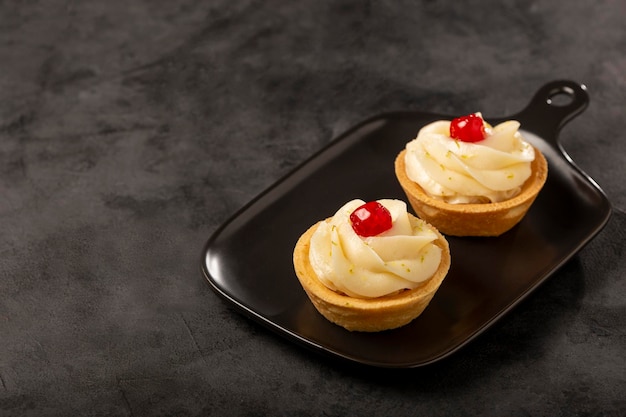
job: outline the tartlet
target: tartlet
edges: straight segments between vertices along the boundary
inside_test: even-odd
[[[420,315],[428,305],[443,281],[449,269],[451,261],[449,246],[445,238],[433,227],[407,212],[412,225],[416,222],[431,229],[436,235],[436,239],[432,243],[441,249],[441,258],[434,274],[415,288],[401,290],[392,294],[373,298],[357,298],[329,288],[320,280],[312,266],[309,256],[312,236],[323,221],[329,222],[330,218],[317,223],[310,227],[298,240],[293,253],[293,261],[296,274],[308,297],[318,312],[331,322],[343,327],[350,331],[375,332],[397,328],[406,325]]]
[[[493,127],[483,120],[479,112],[448,121],[444,120],[433,122],[421,128],[416,138],[408,143],[395,159],[395,174],[416,214],[434,226],[443,234],[454,236],[499,236],[514,227],[526,214],[544,185],[548,174],[548,165],[546,159],[538,149],[526,141],[518,130],[520,125],[517,121],[506,121]]]

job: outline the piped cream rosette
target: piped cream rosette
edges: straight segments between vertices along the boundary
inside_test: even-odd
[[[450,138],[450,121],[437,121],[422,128],[415,139],[406,145],[405,161],[407,176],[422,187],[428,195],[452,204],[469,203],[492,203],[507,200],[520,193],[522,185],[531,176],[531,163],[535,157],[534,148],[524,140],[518,130],[520,125],[518,121],[506,121],[492,128],[486,124],[486,138],[480,142],[470,143]]]
[[[371,298],[387,295],[401,290],[414,288],[433,275],[441,260],[441,249],[432,243],[438,238],[435,232],[418,219],[410,220],[405,202],[397,200],[378,200],[389,211],[392,219],[392,228],[379,235],[368,237],[361,237],[354,231],[350,221],[350,214],[365,202],[361,200],[352,200],[339,209],[329,221],[321,223],[311,238],[311,248],[309,254],[309,260],[314,271],[321,282],[334,291],[339,291],[352,297]]]

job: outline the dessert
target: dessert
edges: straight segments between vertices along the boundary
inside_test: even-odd
[[[433,225],[442,233],[455,236],[498,236],[512,228],[524,217],[547,179],[547,161],[538,149],[525,141],[518,129],[520,125],[517,121],[506,121],[493,127],[484,121],[480,112],[448,121],[436,121],[423,127],[415,139],[408,143],[395,160],[395,173],[411,205],[419,217]]]
[[[300,283],[315,307],[326,319],[351,331],[373,332],[391,329],[405,325],[420,315],[427,306],[447,274],[450,264],[450,253],[447,241],[435,228],[407,212],[407,204],[399,200],[384,199],[365,203],[361,200],[352,200],[339,209],[335,215],[313,225],[299,238],[293,253],[294,268]]]

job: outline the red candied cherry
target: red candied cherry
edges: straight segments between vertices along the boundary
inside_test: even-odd
[[[452,120],[450,126],[450,134],[451,138],[460,140],[466,142],[477,142],[485,139],[486,135],[484,123],[482,118],[475,114],[469,114],[471,115],[462,116]]]
[[[376,236],[392,228],[392,219],[389,210],[377,201],[372,201],[364,204],[354,210],[350,216],[351,226],[357,235],[364,237]]]

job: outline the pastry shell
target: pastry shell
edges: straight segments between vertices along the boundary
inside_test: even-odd
[[[420,315],[428,305],[444,279],[449,269],[451,261],[449,247],[445,238],[435,229],[430,226],[437,234],[437,240],[433,242],[442,249],[442,255],[439,267],[432,277],[422,283],[419,287],[409,290],[404,290],[394,294],[375,298],[365,299],[352,297],[332,290],[325,286],[317,277],[309,261],[310,239],[320,223],[317,223],[308,229],[299,239],[294,249],[293,260],[296,274],[302,286],[315,308],[328,320],[351,331],[375,332],[397,328],[406,325]]]
[[[514,227],[526,214],[546,181],[548,173],[548,167],[546,159],[538,149],[535,147],[535,158],[531,163],[531,175],[523,185],[520,194],[508,200],[495,203],[471,204],[451,204],[431,197],[416,183],[407,177],[406,173],[405,160],[406,149],[399,153],[395,161],[395,174],[407,197],[410,204],[418,216],[434,226],[443,234],[454,236],[499,236]]]

